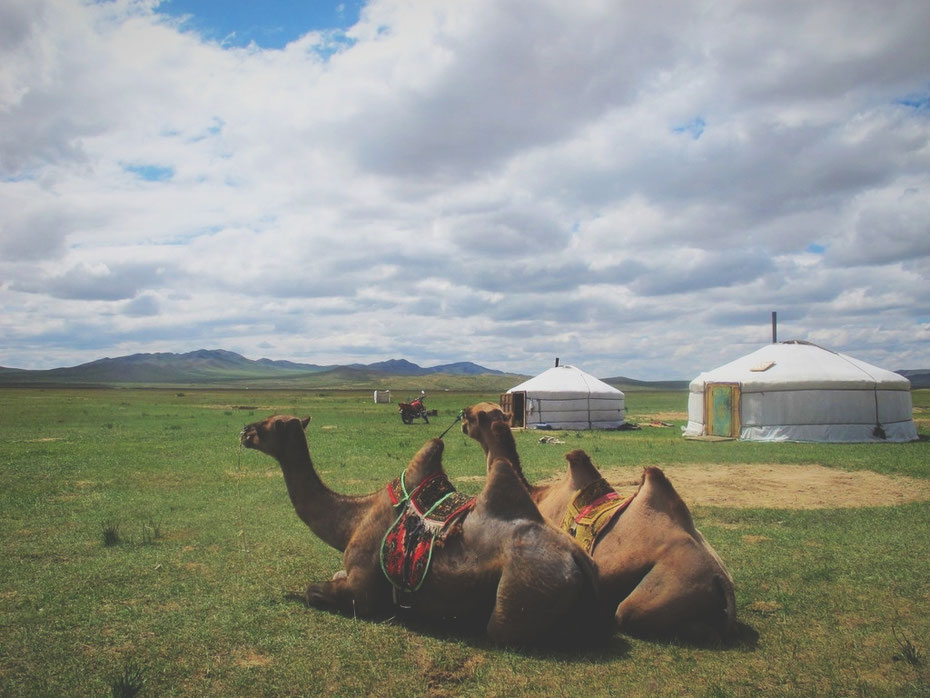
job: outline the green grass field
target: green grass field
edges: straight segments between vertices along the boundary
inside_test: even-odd
[[[834,510],[749,509],[691,506],[696,523],[730,568],[736,585],[740,633],[734,642],[717,648],[644,641],[616,635],[600,650],[568,653],[504,650],[477,638],[447,636],[439,629],[409,628],[397,623],[354,620],[310,609],[285,599],[285,591],[328,578],[342,566],[340,554],[319,542],[294,515],[275,461],[237,446],[240,427],[274,412],[313,416],[307,435],[316,466],[333,489],[353,493],[372,491],[397,475],[422,442],[444,430],[462,407],[497,395],[436,392],[427,402],[440,413],[429,424],[402,425],[395,405],[375,405],[366,392],[0,389],[0,544],[0,696],[125,695],[230,695],[654,695],[665,696],[930,695],[930,503]],[[921,438],[918,443],[845,445],[706,443],[682,439],[686,393],[626,393],[630,420],[660,416],[674,427],[627,432],[556,432],[565,445],[541,447],[532,432],[517,434],[525,470],[532,481],[563,470],[563,452],[584,447],[601,467],[727,463],[808,464],[930,479],[930,391],[914,391]],[[445,467],[466,493],[479,491],[485,463],[479,447],[454,428],[446,437]]]

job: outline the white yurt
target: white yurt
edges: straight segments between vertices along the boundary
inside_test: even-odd
[[[756,441],[846,442],[892,441],[899,442],[917,440],[917,431],[913,421],[910,382],[899,374],[804,341],[790,341],[771,344],[711,371],[702,373],[690,383],[686,436],[721,436]]]
[[[575,429],[617,429],[624,423],[624,393],[574,366],[558,364],[554,367],[512,388],[500,397],[503,410],[512,414],[512,425],[530,428]]]

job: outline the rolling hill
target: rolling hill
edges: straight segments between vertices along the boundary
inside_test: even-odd
[[[0,386],[32,387],[71,386],[120,387],[160,387],[193,386],[224,388],[325,389],[391,389],[401,391],[438,390],[472,390],[502,392],[525,380],[529,376],[505,373],[470,362],[460,362],[424,367],[401,358],[369,364],[321,365],[263,358],[253,361],[231,351],[202,349],[186,353],[141,353],[115,358],[107,357],[76,366],[41,370],[31,370],[0,367]],[[645,381],[619,376],[602,379],[620,390],[687,390],[688,381]],[[899,370],[900,374],[910,379],[913,388],[930,388],[930,370]]]
[[[895,371],[910,380],[912,389],[923,389],[930,388],[930,369],[905,369]]]
[[[186,353],[142,353],[113,358],[107,357],[77,366],[40,370],[29,370],[0,367],[0,385],[15,386],[172,386],[197,385],[217,387],[322,388],[357,389],[383,386],[389,379],[392,387],[404,390],[423,389],[483,389],[486,384],[496,390],[500,384],[508,387],[525,378],[490,369],[467,361],[424,368],[401,358],[367,365],[361,364],[325,366],[267,359],[251,360],[231,351],[202,349]]]

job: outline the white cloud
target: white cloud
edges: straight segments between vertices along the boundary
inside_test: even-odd
[[[930,253],[930,119],[926,107],[930,45],[921,36],[930,19],[927,3],[665,3],[481,1],[433,4],[372,0],[337,45],[326,32],[308,32],[281,50],[225,48],[153,13],[151,1],[10,0],[0,10],[0,365],[43,368],[124,353],[222,347],[248,355],[326,363],[403,357],[426,364],[469,359],[496,368],[535,373],[557,356],[603,376],[688,377],[768,340],[770,310],[779,310],[782,338],[806,338],[894,368],[930,365],[927,337],[930,297],[926,260]]]

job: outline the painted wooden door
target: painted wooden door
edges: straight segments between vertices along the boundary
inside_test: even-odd
[[[738,384],[726,383],[713,383],[705,385],[705,424],[708,435],[738,438],[740,429],[739,408],[740,389]]]

